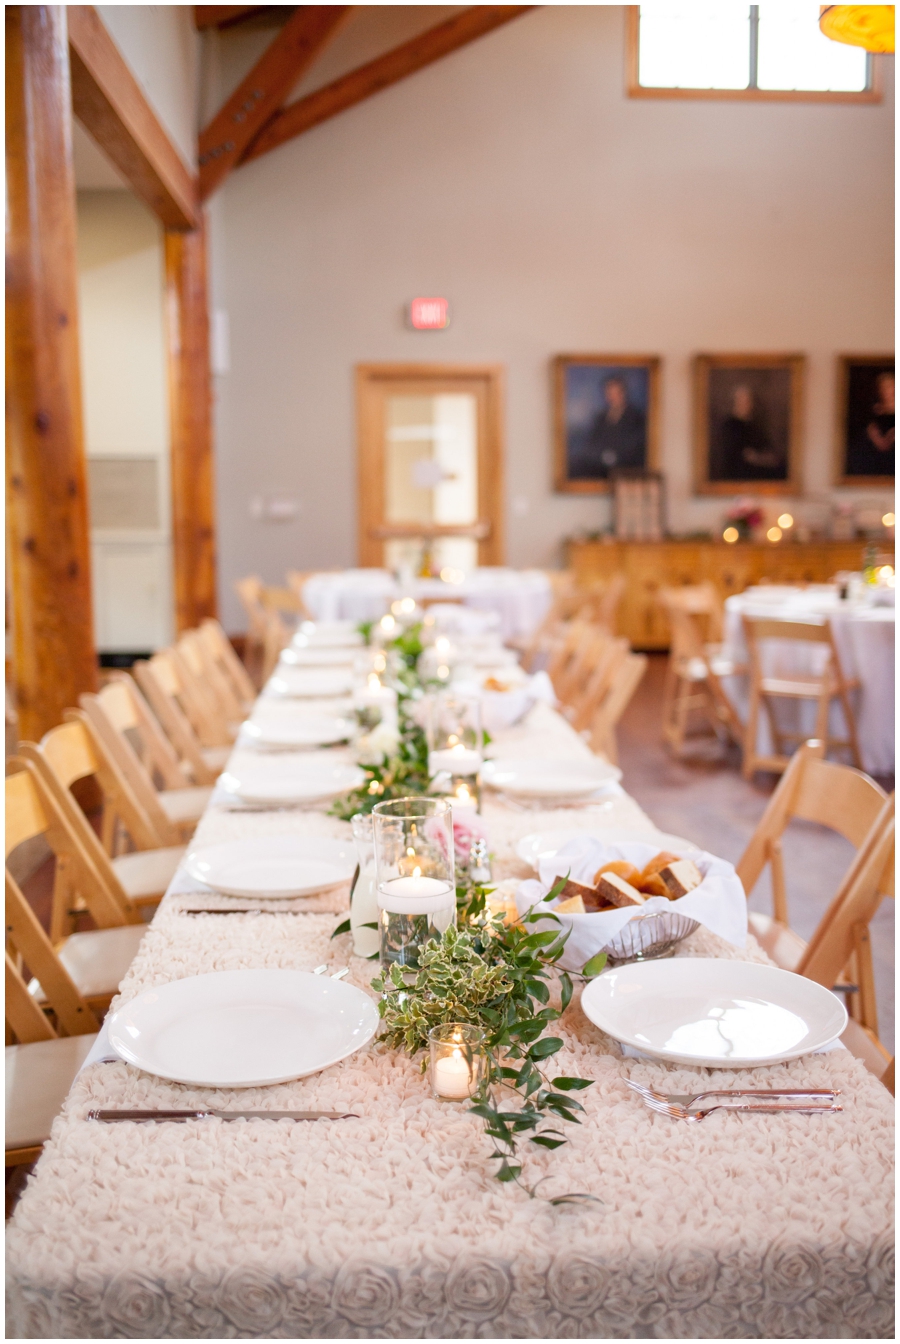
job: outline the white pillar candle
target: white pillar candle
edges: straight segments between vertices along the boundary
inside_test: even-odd
[[[466,1099],[477,1089],[477,1072],[474,1068],[470,1073],[470,1065],[461,1049],[454,1049],[451,1054],[441,1056],[435,1060],[433,1068],[433,1081],[434,1089],[440,1096],[456,1100]]]
[[[394,878],[379,884],[377,898],[379,907],[391,913],[412,915],[435,913],[451,906],[455,909],[455,892],[448,881],[417,875]]]
[[[368,958],[378,953],[380,946],[380,935],[378,927],[379,911],[376,894],[375,866],[373,862],[361,868],[352,897],[350,918],[354,955]],[[375,928],[364,927],[369,924],[376,924]]]
[[[450,748],[431,752],[429,756],[429,773],[432,777],[445,772],[455,776],[473,776],[478,774],[482,765],[482,757],[479,751],[465,747],[462,743]]]

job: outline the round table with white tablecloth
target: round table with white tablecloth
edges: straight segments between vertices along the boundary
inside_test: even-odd
[[[313,574],[307,581],[303,593],[305,603],[316,620],[346,619],[360,621],[379,620],[395,597],[410,596],[430,602],[461,601],[468,607],[496,612],[500,619],[500,632],[503,638],[528,637],[538,626],[550,607],[552,595],[549,579],[543,571],[492,567],[480,567],[469,572],[461,581],[453,583],[437,578],[415,578],[401,585],[388,570],[372,568]]]
[[[821,584],[802,588],[772,586],[751,589],[726,601],[725,656],[739,666],[746,665],[747,653],[742,622],[743,615],[789,620],[829,619],[844,677],[859,682],[858,690],[851,692],[863,769],[882,775],[894,773],[894,606],[873,605],[872,594],[853,601],[840,598],[835,588]],[[824,653],[821,646],[767,640],[761,651],[766,675],[788,672],[818,671],[813,660]],[[742,717],[746,718],[749,685],[746,674],[724,678],[724,685]],[[793,730],[814,733],[815,704],[811,701],[777,707],[779,712],[793,711],[798,718]],[[773,751],[767,714],[761,716],[757,749],[761,755]],[[840,705],[834,702],[828,730],[836,737],[847,737]]]

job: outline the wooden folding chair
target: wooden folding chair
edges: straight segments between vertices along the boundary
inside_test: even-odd
[[[185,786],[185,774],[174,750],[158,726],[155,734],[150,735],[139,704],[137,687],[129,678],[111,680],[98,694],[86,693],[80,697],[80,704],[91,730],[98,751],[116,762],[153,827],[153,848],[172,847],[190,838],[209,800],[212,790],[207,786]],[[101,838],[108,853],[115,855],[121,852],[122,837],[118,817],[104,808]],[[135,748],[132,738],[137,739],[141,754]]]
[[[748,917],[751,930],[770,957],[783,969],[798,970],[806,952],[806,942],[790,927],[782,845],[783,835],[791,819],[811,821],[844,836],[860,853],[888,799],[883,789],[860,770],[824,760],[824,743],[813,740],[802,745],[791,759],[736,869],[748,896],[752,893],[766,865],[770,868],[773,897],[773,916],[753,912]],[[860,986],[857,990],[847,990],[849,1011],[858,1014],[863,997],[869,1000],[871,984],[866,969],[854,965],[846,968],[845,984]],[[842,888],[852,878],[853,864],[842,880]],[[837,983],[837,974],[829,987]]]
[[[595,705],[587,724],[590,733],[589,744],[595,753],[603,755],[613,764],[618,764],[616,727],[646,671],[648,664],[647,655],[628,652],[616,668],[614,674]]]
[[[581,602],[577,613],[580,618],[587,619],[611,636],[615,636],[618,611],[627,586],[627,577],[622,573],[616,573],[608,579],[579,584],[574,590],[573,599]]]
[[[727,735],[740,742],[743,736],[743,726],[721,680],[739,669],[723,657],[714,636],[721,635],[718,596],[710,584],[660,589],[657,598],[665,610],[670,624],[670,650],[663,696],[663,737],[677,755],[683,750],[688,739],[692,715],[699,713],[718,739]]]
[[[569,685],[567,716],[575,729],[580,732],[588,728],[596,711],[606,694],[619,668],[628,656],[629,648],[627,640],[610,637],[605,631],[598,631],[587,644],[582,664],[578,671],[582,673],[580,684]]]
[[[244,713],[249,711],[256,699],[256,691],[248,672],[220,623],[211,617],[203,622],[198,632],[204,643],[210,657],[214,659],[230,682],[234,694]]]
[[[869,931],[869,925],[883,897],[893,892],[894,848],[894,798],[892,794],[885,802],[870,832],[857,854],[843,883],[809,942],[796,968],[797,972],[827,987],[831,987],[847,964],[853,966],[858,984],[857,1010],[842,1038],[846,1046],[880,1077],[884,1076],[892,1060],[878,1038],[878,1023]],[[892,1086],[892,1076],[886,1085]]]
[[[250,676],[258,688],[262,683],[262,666],[265,630],[266,609],[263,605],[261,595],[263,586],[261,580],[255,576],[249,576],[234,583],[234,589],[247,615],[248,623],[245,646],[245,657]]]
[[[15,772],[6,778],[6,858],[24,841],[42,835],[59,861],[66,865],[69,889],[80,894],[98,929],[72,934],[53,947],[7,867],[6,878],[7,935],[34,978],[28,988],[39,1005],[63,997],[73,1014],[62,1021],[63,1028],[72,1034],[70,1023],[85,1021],[83,1006],[100,1011],[105,1010],[136,954],[146,927],[140,920],[127,924],[123,913],[99,879],[89,856],[83,849],[66,816],[30,762],[14,757],[10,764]],[[93,1020],[81,1030],[96,1030]]]
[[[315,619],[304,599],[304,590],[306,583],[314,574],[321,571],[310,571],[302,572],[294,570],[287,570],[286,577],[288,587],[296,598],[299,605],[299,614],[303,620],[311,620]]]
[[[224,767],[232,748],[228,746],[204,747],[196,733],[193,724],[182,708],[181,683],[177,666],[168,654],[164,652],[136,663],[134,669],[136,680],[185,768],[197,785],[212,785]]]
[[[206,712],[220,741],[215,745],[223,745],[235,739],[241,723],[246,716],[241,700],[234,694],[229,680],[224,675],[216,661],[209,656],[205,643],[201,638],[198,631],[188,631],[180,637],[173,651],[177,656],[180,666],[192,685],[192,693],[202,700]]]
[[[847,693],[859,683],[844,678],[830,624],[827,620],[783,620],[743,615],[743,624],[748,652],[750,687],[747,723],[744,731],[743,774],[749,780],[757,769],[782,773],[790,759],[783,749],[785,741],[800,742],[811,735],[829,746],[848,747],[855,766],[862,768],[857,739],[855,717]],[[766,675],[763,669],[761,643],[767,640],[791,641],[811,651],[817,645],[823,654],[821,671]],[[780,728],[771,702],[779,699],[794,701],[812,700],[816,702],[816,723],[813,734],[796,733]],[[840,701],[848,733],[845,739],[831,738],[828,733],[829,706],[834,698]],[[774,747],[773,754],[760,755],[757,750],[760,711],[764,705],[768,715]]]
[[[155,906],[166,892],[184,853],[184,846],[139,848],[137,852],[110,858],[70,790],[77,781],[93,777],[113,812],[124,818],[126,829],[146,843],[152,839],[153,828],[117,765],[99,752],[84,718],[73,718],[46,733],[40,744],[22,743],[18,753],[33,764],[44,783],[59,804],[103,884],[129,923],[138,923],[141,908]],[[51,920],[51,938],[57,939],[71,931],[71,920],[79,907],[68,892],[55,892]],[[57,881],[61,870],[57,863]]]
[[[16,1044],[7,1044],[5,1054],[6,1098],[5,1113],[6,1167],[29,1164],[37,1159],[76,1075],[97,1038],[97,1022],[87,1005],[82,1006],[83,1016],[75,1025],[79,1030],[75,1035],[59,1036],[47,1017],[29,993],[24,981],[7,949],[5,983],[5,1015],[8,1036],[15,1037]],[[54,1010],[59,1022],[61,1006],[54,1005]]]
[[[262,679],[264,685],[274,671],[283,649],[287,647],[291,640],[291,632],[278,611],[273,609],[266,612],[266,616],[263,648]]]

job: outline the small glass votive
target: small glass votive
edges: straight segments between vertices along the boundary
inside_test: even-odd
[[[482,751],[481,702],[479,698],[440,693],[430,700],[427,730],[429,773],[432,782],[430,791],[447,798],[458,810],[471,809],[481,811],[481,783]]]
[[[460,1102],[470,1098],[478,1089],[486,1077],[487,1061],[484,1046],[484,1033],[480,1028],[467,1024],[444,1024],[431,1029],[429,1033],[430,1055],[430,1078],[433,1096],[440,1101]]]
[[[386,969],[395,964],[414,972],[418,970],[418,952],[431,939],[440,938],[446,929],[456,922],[456,896],[452,815],[449,803],[444,798],[410,797],[386,801],[375,806],[372,812],[376,870],[377,899],[381,937],[381,966]]]
[[[378,672],[371,670],[354,688],[352,698],[354,715],[360,727],[364,732],[368,732],[383,723],[396,732],[398,721],[398,697],[395,689],[384,684]]]

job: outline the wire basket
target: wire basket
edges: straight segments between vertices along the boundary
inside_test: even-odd
[[[604,948],[610,965],[620,965],[632,962],[663,958],[673,955],[676,945],[695,931],[699,926],[699,922],[676,911],[664,911],[659,913],[635,917],[623,926],[618,933]]]

